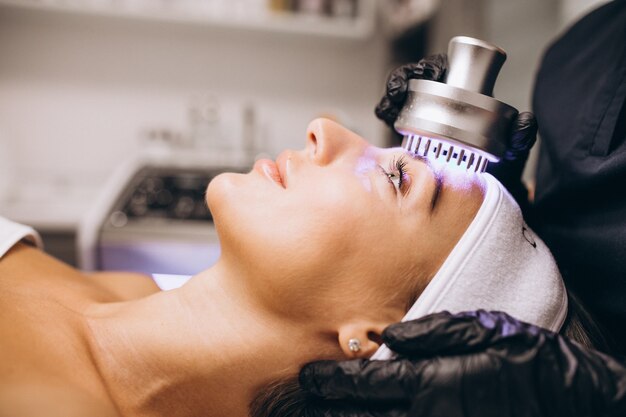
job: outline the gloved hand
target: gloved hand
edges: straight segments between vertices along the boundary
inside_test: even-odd
[[[419,417],[425,416],[470,417],[548,416],[552,417],[613,416],[626,416],[626,365],[599,352],[587,349],[555,333],[518,321],[504,313],[478,311],[460,314],[438,313],[413,321],[391,325],[383,333],[383,341],[401,356],[389,361],[352,360],[343,362],[323,361],[306,365],[300,372],[300,384],[307,391],[322,398],[318,413],[310,416],[339,417],[374,416]]]
[[[528,203],[528,191],[520,179],[530,151],[536,140],[537,124],[534,115],[529,112],[521,112],[513,123],[513,132],[508,142],[504,157],[497,163],[490,163],[486,170],[499,180],[509,191],[521,207],[523,212],[527,213]],[[406,99],[408,84],[411,79],[424,79],[434,81],[443,81],[447,68],[447,57],[444,53],[427,57],[416,63],[403,65],[393,70],[387,81],[385,94],[375,109],[376,116],[392,128]]]
[[[538,128],[536,120],[532,112],[521,112],[513,122],[512,134],[510,138],[504,155],[498,163],[490,162],[487,167],[487,172],[491,174],[502,183],[515,199],[524,214],[528,214],[529,202],[528,190],[521,180],[522,174],[530,152],[530,150],[535,143]]]
[[[386,85],[386,93],[377,106],[375,110],[376,116],[392,128],[403,105],[406,99],[409,81],[412,79],[422,79],[434,81],[442,81],[445,75],[447,69],[448,63],[446,54],[437,54],[422,59],[416,63],[411,63],[400,66],[391,72]]]

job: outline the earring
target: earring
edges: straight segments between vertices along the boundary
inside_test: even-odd
[[[351,338],[348,342],[348,347],[351,352],[359,352],[361,348],[361,343],[359,339],[355,338]]]

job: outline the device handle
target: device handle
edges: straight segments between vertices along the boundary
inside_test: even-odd
[[[448,50],[448,58],[449,62],[447,74],[444,82],[449,85],[485,95],[492,97],[496,79],[501,68],[506,59],[506,52],[497,46],[481,40],[464,36],[458,36],[451,39]]]

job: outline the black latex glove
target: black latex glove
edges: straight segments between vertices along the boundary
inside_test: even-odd
[[[509,191],[521,207],[523,212],[527,212],[528,204],[528,191],[521,181],[521,176],[530,151],[536,140],[537,124],[534,115],[529,112],[523,112],[513,121],[512,134],[508,141],[504,157],[497,163],[489,163],[487,171],[499,180]],[[412,63],[401,66],[392,71],[387,81],[385,94],[375,109],[376,116],[392,128],[406,99],[409,80],[414,79],[424,79],[434,81],[443,81],[447,68],[447,57],[444,53],[427,57],[416,63]]]
[[[389,361],[352,360],[343,362],[321,361],[304,366],[300,374],[300,383],[305,390],[324,399],[317,412],[309,414],[327,417],[386,416],[403,417],[441,416],[446,417],[492,417],[530,416],[571,417],[594,416],[626,416],[626,365],[597,351],[589,350],[555,333],[518,321],[504,313],[479,311],[459,314],[439,313],[416,320],[389,326],[383,333],[384,342],[401,356]]]
[[[393,70],[389,76],[386,86],[386,93],[377,106],[375,110],[376,116],[392,128],[395,121],[403,105],[407,95],[408,83],[410,79],[422,79],[434,81],[442,81],[445,75],[447,69],[448,63],[446,54],[437,54],[422,59],[416,63],[405,64]]]
[[[513,122],[512,134],[507,145],[504,155],[498,163],[490,162],[487,167],[487,171],[500,181],[507,189],[515,199],[521,208],[523,213],[527,215],[529,206],[528,195],[528,190],[521,180],[522,175],[530,150],[536,141],[538,125],[534,116],[531,112],[521,112]]]

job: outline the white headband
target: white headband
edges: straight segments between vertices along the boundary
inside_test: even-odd
[[[531,231],[525,223],[517,203],[501,184],[489,174],[482,174],[486,185],[485,198],[474,219],[434,277],[402,320],[406,321],[419,318],[432,313],[444,311],[455,313],[480,309],[503,311],[520,320],[557,332],[559,331],[567,315],[567,295],[562,278],[550,251],[542,240]],[[394,354],[383,344],[371,359],[388,359]]]

